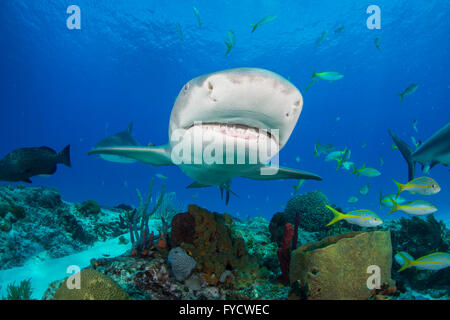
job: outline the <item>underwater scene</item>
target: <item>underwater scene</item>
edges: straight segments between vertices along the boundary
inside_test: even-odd
[[[450,288],[450,80],[449,1],[273,0],[244,1],[72,0],[5,0],[0,2],[0,300],[449,300]]]

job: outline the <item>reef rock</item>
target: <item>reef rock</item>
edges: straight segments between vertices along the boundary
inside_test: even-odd
[[[353,232],[337,236],[328,237],[320,241],[304,245],[292,252],[290,266],[290,282],[293,289],[289,298],[320,300],[367,299],[373,294],[367,286],[367,280],[371,274],[367,272],[367,268],[372,265],[379,266],[381,271],[381,284],[392,284],[391,276],[392,252],[390,232],[386,231],[371,231],[369,232]]]
[[[120,235],[128,231],[127,226],[122,226],[118,223],[120,214],[124,210],[116,209],[104,209],[97,212],[97,214],[86,215],[78,209],[78,205],[63,201],[58,191],[52,188],[34,187],[25,187],[20,185],[16,187],[6,186],[0,187],[0,270],[24,265],[26,263],[33,263],[53,258],[57,258],[85,250],[96,241],[103,241]]]
[[[193,257],[197,263],[196,269],[201,272],[208,284],[216,284],[225,270],[229,270],[242,275],[236,278],[244,281],[245,276],[245,272],[250,272],[257,273],[258,266],[255,259],[250,257],[246,249],[245,243],[243,238],[232,231],[233,218],[227,214],[221,214],[210,212],[195,205],[188,205],[188,213],[182,213],[175,216],[172,221],[171,244],[177,244]],[[188,221],[190,225],[190,232],[179,225],[179,221]]]

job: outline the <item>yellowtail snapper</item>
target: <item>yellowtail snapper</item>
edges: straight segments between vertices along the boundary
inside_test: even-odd
[[[412,84],[410,84],[404,91],[397,95],[401,96],[400,97],[400,102],[402,101],[404,97],[412,94],[415,93],[418,88],[418,85],[414,83]]]
[[[424,176],[425,177],[420,177],[412,180],[406,183],[407,184],[402,184],[394,180],[393,180],[397,187],[398,188],[397,195],[406,190],[412,194],[428,195],[432,195],[438,193],[441,189],[437,182],[433,178]]]
[[[275,20],[276,20],[277,16],[275,15],[270,15],[263,18],[256,23],[250,25],[253,27],[252,32],[253,33],[257,27],[271,22]]]
[[[226,40],[225,43],[227,47],[227,50],[225,54],[226,56],[235,45],[235,40],[236,40],[234,31],[230,30],[227,33],[228,43]]]
[[[437,209],[432,203],[422,200],[416,200],[414,201],[407,202],[403,204],[399,204],[395,201],[393,201],[393,205],[392,209],[386,214],[390,214],[399,210],[412,215],[424,215],[432,213],[438,210]]]
[[[193,7],[194,14],[196,17],[200,28],[203,24],[203,22],[201,20],[199,10],[195,7]]]
[[[415,267],[420,270],[440,270],[446,268],[450,266],[450,253],[442,252],[437,252],[430,254],[426,255],[415,260],[410,255],[403,252],[397,252],[397,255],[401,257],[402,261],[404,262],[402,266],[398,271],[399,272],[411,267]]]
[[[337,72],[331,71],[328,71],[324,72],[313,72],[312,78],[316,78],[316,77],[323,80],[331,81],[331,82],[342,79],[345,76]]]
[[[353,168],[352,174],[355,174],[359,176],[374,177],[381,175],[381,174],[377,169],[369,167],[366,167],[364,164],[361,168],[357,169],[353,164],[352,168]]]
[[[380,205],[383,207],[392,207],[394,204],[395,201],[398,204],[402,204],[407,201],[406,200],[400,196],[399,195],[391,194],[390,194],[383,196],[381,189],[380,192]]]
[[[383,223],[382,219],[375,213],[369,210],[364,209],[356,210],[346,213],[342,213],[331,207],[327,205],[325,206],[335,214],[334,218],[326,225],[329,226],[341,220],[344,220],[352,224],[355,224],[362,227],[375,227]]]

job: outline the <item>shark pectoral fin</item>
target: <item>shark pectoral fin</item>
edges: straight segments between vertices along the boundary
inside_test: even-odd
[[[158,165],[173,165],[170,155],[170,153],[168,145],[161,146],[147,146],[125,147],[113,147],[97,148],[92,150],[88,152],[88,155],[96,154],[105,155],[115,155],[128,158],[134,159],[142,162],[147,164]]]
[[[200,183],[196,181],[186,187],[187,189],[194,188],[198,188],[213,187],[210,185],[208,185]]]
[[[308,172],[290,168],[279,167],[279,168],[271,166],[263,166],[248,172],[244,175],[241,176],[243,177],[258,180],[267,180],[290,179],[294,179],[298,180],[303,179],[322,180],[322,178],[315,174]]]

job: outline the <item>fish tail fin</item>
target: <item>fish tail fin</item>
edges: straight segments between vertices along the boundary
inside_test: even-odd
[[[252,28],[253,26],[252,33],[254,32],[258,25],[259,24],[251,24]]]
[[[313,70],[312,78],[316,77],[317,75],[318,74],[314,71]]]
[[[127,129],[128,133],[132,134],[130,133],[132,133],[133,122],[131,121],[128,126]]]
[[[325,226],[329,226],[343,219],[344,216],[345,215],[328,205],[325,206],[334,213],[334,218]]]
[[[358,174],[359,176],[357,168],[352,164],[351,166],[353,170],[352,170],[351,174]]]
[[[409,145],[401,139],[394,134],[391,130],[388,130],[389,133],[395,144],[406,161],[408,166],[408,181],[410,181],[414,179],[416,162],[412,160],[412,155],[413,151]]]
[[[58,152],[57,159],[58,159],[57,162],[65,165],[69,167],[71,167],[70,152],[70,145],[69,143],[59,154]]]
[[[229,53],[232,48],[232,44],[225,41],[226,47],[227,45],[227,50],[225,54],[226,55]]]
[[[399,206],[397,202],[394,200],[392,200],[393,205],[391,210],[387,213],[388,215],[394,212],[399,210]]]
[[[400,102],[402,102],[402,101],[404,97],[405,96],[401,93],[397,95],[400,96]]]
[[[397,271],[400,272],[404,270],[413,266],[414,265],[414,261],[411,260],[402,253],[401,252],[397,252],[397,254],[399,254],[401,256],[405,263],[404,262],[403,266]]]
[[[379,200],[380,204],[380,209],[382,206],[382,200],[383,198],[382,193],[382,189],[380,189],[380,196]]]
[[[397,196],[403,191],[404,185],[400,183],[393,179],[393,182],[396,184],[397,188]]]

